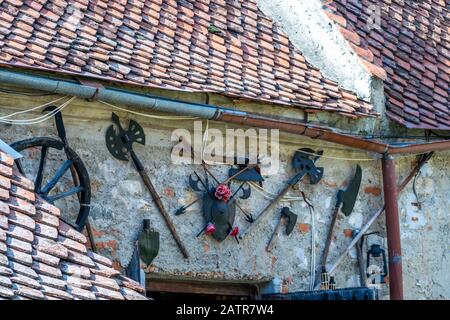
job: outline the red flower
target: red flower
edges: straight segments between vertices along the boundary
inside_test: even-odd
[[[233,228],[230,234],[231,236],[235,237],[237,236],[239,232],[239,228],[237,226]]]
[[[220,200],[222,200],[226,202],[228,201],[232,194],[231,190],[230,189],[227,185],[222,184],[218,186],[217,187],[215,191],[215,197]]]
[[[211,234],[215,232],[216,230],[216,228],[214,224],[212,223],[208,223],[205,231],[206,234]]]

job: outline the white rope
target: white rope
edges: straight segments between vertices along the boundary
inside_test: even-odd
[[[47,114],[31,119],[19,120],[14,120],[0,119],[0,122],[9,124],[24,125],[28,125],[37,124],[45,121],[51,118],[57,113],[61,111],[71,103],[77,97],[73,97],[58,107]]]
[[[204,159],[205,147],[209,137],[209,121],[210,120],[206,119],[206,125],[205,129],[203,133],[203,140],[202,147],[201,160],[205,163],[209,165],[232,165],[234,164],[224,162],[212,161],[207,161]]]
[[[198,117],[180,116],[161,116],[138,112],[123,108],[114,105],[104,101],[100,100],[98,101],[115,109],[134,114],[149,118],[159,119],[164,120],[192,120],[199,119]]]
[[[248,183],[254,190],[263,195],[264,198],[268,200],[274,200],[277,196],[277,194],[273,193],[270,192],[258,185],[257,183],[253,182],[248,182]],[[305,200],[301,197],[298,197],[290,196],[285,195],[280,201],[303,201]]]
[[[65,96],[60,98],[49,102],[32,108],[21,111],[18,111],[5,116],[1,116],[0,119],[0,120],[4,120],[20,114],[25,114],[39,109],[55,103],[65,98],[67,98],[67,96]],[[15,120],[10,120],[13,121]]]
[[[319,156],[322,158],[338,160],[349,161],[377,161],[380,159],[366,158],[348,158],[334,157],[322,155],[314,153],[312,153],[301,150],[301,152],[306,154],[315,156]]]

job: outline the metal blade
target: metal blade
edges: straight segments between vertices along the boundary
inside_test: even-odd
[[[112,122],[118,127],[119,131],[119,135],[122,135],[124,132],[124,130],[121,125],[119,117],[113,112],[112,115]]]
[[[245,171],[234,177],[234,180],[241,181],[252,181],[259,182],[264,181],[264,179],[261,175],[256,168],[252,168]],[[235,168],[230,168],[229,171],[229,177],[231,177],[235,175],[245,167],[241,166],[243,167]]]
[[[298,216],[296,215],[292,215],[290,219],[294,220],[293,221],[289,221],[289,223],[286,229],[286,234],[289,235],[291,234],[293,230],[296,225],[297,220]]]
[[[129,129],[128,127],[127,133],[131,141],[131,143],[135,142],[141,144],[141,145],[145,145],[145,134],[143,129],[136,121],[132,120],[130,120],[129,125]]]
[[[112,155],[116,158],[123,161],[128,161],[128,149],[124,143],[122,141],[116,132],[114,125],[111,125],[107,130],[105,135],[106,143],[107,148]]]
[[[354,207],[359,190],[361,182],[362,177],[362,173],[361,166],[357,165],[355,174],[347,189],[346,190],[343,195],[343,205],[341,210],[347,217],[351,213]]]

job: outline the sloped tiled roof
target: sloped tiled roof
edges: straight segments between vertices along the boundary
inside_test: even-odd
[[[361,58],[369,71],[381,78],[385,78],[386,103],[387,115],[392,119],[409,128],[436,129],[450,130],[449,84],[450,80],[450,40],[449,35],[450,27],[448,6],[449,2],[445,0],[357,0],[322,0],[327,13],[335,22],[341,25],[341,32]]]
[[[0,151],[0,300],[5,299],[90,299],[125,300],[146,299],[144,295],[145,290],[136,282],[121,275],[119,271],[112,268],[112,264],[110,260],[87,249],[85,245],[87,241],[85,236],[60,220],[60,212],[57,208],[36,196],[33,191],[34,187],[33,183],[20,175],[12,168],[14,160]]]
[[[143,0],[71,0],[67,1],[47,0],[30,1],[6,0],[0,2],[0,64],[26,67],[87,76],[138,85],[195,92],[213,92],[230,96],[274,103],[299,106],[310,110],[315,109],[334,111],[351,116],[361,116],[375,115],[370,104],[358,98],[352,92],[339,88],[336,83],[323,77],[319,70],[311,66],[289,40],[285,33],[259,10],[254,0]]]

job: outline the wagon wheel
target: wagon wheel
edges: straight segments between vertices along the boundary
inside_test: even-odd
[[[10,145],[19,152],[29,149],[36,148],[40,150],[39,166],[33,180],[35,187],[34,192],[47,201],[52,204],[57,200],[77,194],[77,198],[79,203],[79,212],[74,226],[78,231],[82,231],[87,221],[90,209],[90,201],[91,195],[89,175],[81,159],[74,150],[67,146],[61,141],[50,137],[39,137],[22,140]],[[54,149],[65,152],[67,160],[62,163],[56,171],[53,176],[48,182],[44,184],[44,172],[48,158],[49,149]],[[57,193],[52,192],[61,179],[68,171],[72,172],[71,173],[73,185],[69,190],[63,192]],[[19,172],[26,177],[22,161],[23,159],[17,159],[15,163]]]

